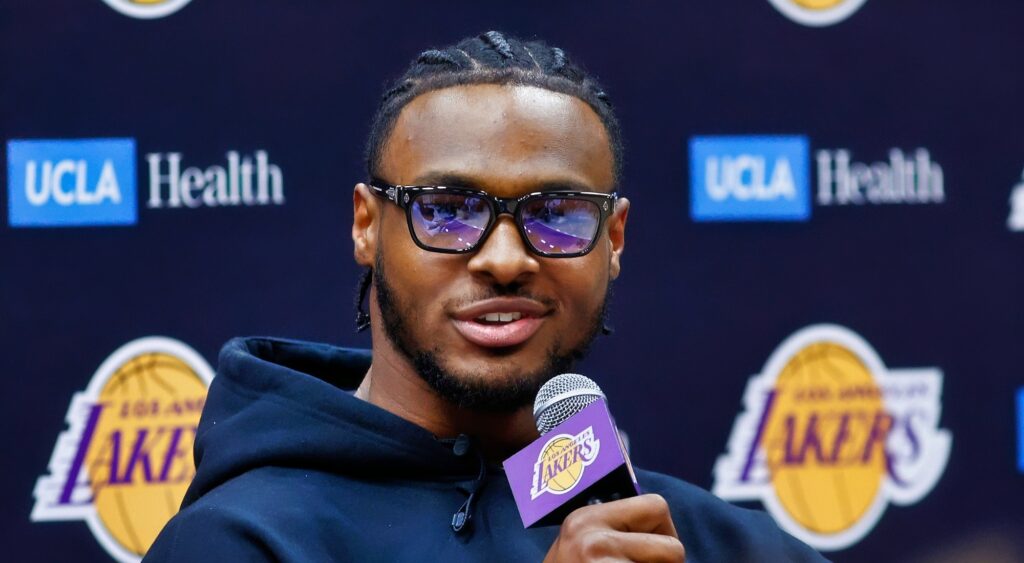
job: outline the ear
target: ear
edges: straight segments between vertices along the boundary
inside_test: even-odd
[[[380,211],[380,201],[370,192],[370,188],[366,184],[360,183],[354,187],[353,196],[353,208],[354,212],[352,228],[352,237],[354,245],[354,257],[357,263],[363,266],[373,267],[376,254],[379,229]]]
[[[611,249],[611,253],[609,259],[609,273],[610,279],[614,280],[618,277],[621,268],[620,264],[621,256],[624,250],[625,240],[625,231],[630,203],[628,199],[624,198],[620,198],[616,200],[614,212],[608,219],[608,232]]]

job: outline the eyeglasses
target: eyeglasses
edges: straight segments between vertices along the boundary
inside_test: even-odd
[[[530,193],[517,198],[499,198],[478,190],[440,186],[402,186],[373,181],[368,185],[377,196],[389,200],[405,210],[410,234],[419,247],[429,251],[455,254],[472,252],[486,240],[500,214],[511,214],[523,240],[531,251],[545,257],[577,257],[589,253],[595,245],[605,219],[612,213],[618,194],[574,191],[551,191]]]

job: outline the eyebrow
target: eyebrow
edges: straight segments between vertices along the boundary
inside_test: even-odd
[[[485,182],[481,182],[479,179],[457,173],[438,171],[424,174],[415,178],[415,185],[431,185],[470,188],[485,191],[484,186]],[[603,192],[603,191],[588,184],[574,179],[561,179],[547,180],[530,185],[529,192],[558,191]]]

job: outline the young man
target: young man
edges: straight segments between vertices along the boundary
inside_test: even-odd
[[[736,508],[680,480],[640,470],[637,477],[646,495],[578,509],[560,526],[524,530],[499,462],[537,438],[530,405],[541,383],[571,367],[602,328],[609,284],[618,276],[630,202],[614,193],[622,160],[618,128],[604,92],[559,49],[537,42],[519,42],[492,31],[442,50],[425,51],[383,99],[367,145],[369,181],[355,185],[353,235],[356,261],[370,269],[361,291],[369,290],[370,315],[360,312],[360,322],[372,328],[373,354],[272,338],[235,339],[224,348],[196,441],[197,474],[177,516],[169,523],[147,556],[147,561],[287,560],[292,561],[578,561],[594,559],[648,561],[820,561],[817,553],[780,531],[765,514]]]

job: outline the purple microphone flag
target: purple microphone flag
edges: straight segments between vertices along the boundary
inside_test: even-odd
[[[591,493],[600,490],[603,481],[607,486],[608,478],[617,480],[617,488],[629,490],[628,497],[640,493],[639,488],[606,403],[600,398],[505,461],[503,465],[525,527],[559,523],[569,511],[585,504]]]

